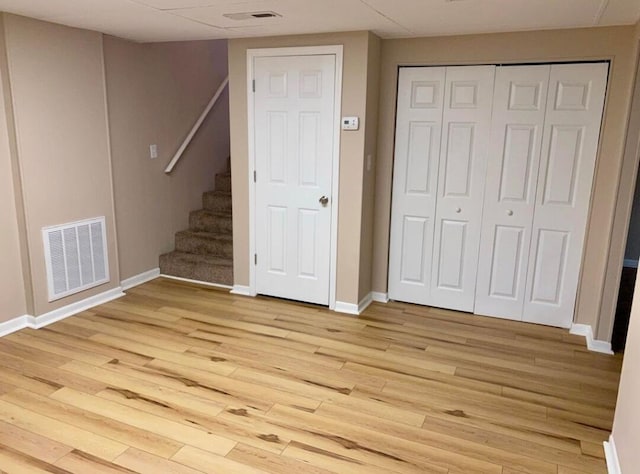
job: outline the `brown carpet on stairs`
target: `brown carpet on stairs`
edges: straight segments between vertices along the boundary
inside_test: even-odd
[[[218,284],[233,285],[233,249],[231,195],[231,176],[228,172],[216,175],[215,180],[215,190],[203,193],[203,209],[191,212],[189,218],[189,229],[176,233],[175,242],[175,251],[160,256],[160,270],[162,274]]]

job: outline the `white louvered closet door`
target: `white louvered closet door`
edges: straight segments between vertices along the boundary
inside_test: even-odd
[[[608,72],[608,63],[552,65],[551,69],[535,209],[528,269],[523,320],[560,327],[569,327],[572,323],[583,251],[583,247],[600,132]]]
[[[430,290],[436,197],[445,77],[445,68],[402,68],[399,73],[398,106],[396,129],[396,142],[393,187],[391,232],[390,239],[389,294],[392,299],[425,305],[430,304]]]
[[[486,181],[475,307],[474,313],[518,320],[522,319],[533,220],[550,70],[550,65],[534,66],[511,66],[498,68],[496,72],[494,103]]]
[[[492,109],[495,66],[461,66],[446,68],[446,90],[444,103],[434,241],[431,290],[431,305],[464,311],[473,311],[474,305],[484,186]]]

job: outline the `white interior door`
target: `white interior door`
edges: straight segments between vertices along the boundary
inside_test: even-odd
[[[431,305],[464,311],[473,311],[478,258],[487,152],[491,120],[495,66],[463,66],[446,68],[446,80],[436,212],[431,290]]]
[[[510,66],[497,68],[496,73],[493,114],[489,149],[475,305],[475,313],[518,320],[522,319],[537,183],[549,77],[551,67],[547,65],[534,66]]]
[[[391,299],[426,305],[430,304],[430,291],[436,197],[445,79],[445,67],[408,67],[400,69],[399,78],[396,130],[396,140],[393,187],[390,244],[389,295]]]
[[[604,63],[553,65],[551,69],[536,200],[523,320],[568,328],[572,322],[577,288],[581,265],[584,239],[597,151],[609,64]]]
[[[254,97],[254,121],[256,178],[255,201],[255,234],[257,255],[256,270],[256,291],[262,294],[327,305],[329,301],[331,226],[332,167],[334,148],[334,117],[336,55],[310,55],[302,56],[258,57],[254,59],[255,92]]]

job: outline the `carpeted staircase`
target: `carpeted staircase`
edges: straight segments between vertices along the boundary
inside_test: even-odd
[[[195,280],[226,285],[233,285],[233,254],[232,221],[231,186],[231,172],[221,173],[215,176],[215,190],[203,193],[203,209],[191,212],[189,218],[189,229],[176,233],[175,240],[175,251],[160,256],[160,270],[162,274],[170,275]]]

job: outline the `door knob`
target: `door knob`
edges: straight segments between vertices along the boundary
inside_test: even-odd
[[[320,197],[319,201],[322,206],[326,206],[328,204],[329,200],[330,199],[326,196],[321,196],[323,197]]]
[[[456,213],[461,213],[462,209],[459,207],[458,206],[455,210]]]
[[[506,213],[508,216],[512,216],[513,214],[513,210],[510,210],[510,209],[506,211]]]

